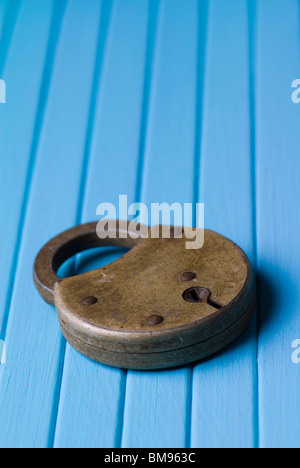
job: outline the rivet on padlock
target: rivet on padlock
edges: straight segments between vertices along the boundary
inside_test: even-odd
[[[185,238],[173,235],[168,238],[136,238],[121,236],[118,222],[116,239],[100,239],[96,231],[97,223],[88,223],[69,230],[52,239],[38,254],[34,268],[34,281],[41,295],[48,303],[55,305],[62,333],[72,346],[86,356],[99,362],[117,367],[136,369],[154,369],[175,367],[205,358],[219,351],[239,336],[249,324],[255,308],[255,290],[253,273],[247,256],[235,243],[212,231],[205,230],[205,242],[201,249],[186,249]],[[93,247],[115,245],[132,249],[128,253],[109,265],[87,273],[64,279],[59,279],[56,273],[63,262],[77,253]]]

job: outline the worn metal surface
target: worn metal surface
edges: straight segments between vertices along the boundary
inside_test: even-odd
[[[55,304],[63,334],[78,351],[97,361],[122,368],[149,369],[173,367],[207,357],[221,349],[240,335],[251,319],[255,302],[255,291],[251,266],[246,256],[236,244],[213,231],[205,231],[205,240],[202,249],[187,249],[185,236],[176,237],[171,228],[171,238],[153,237],[134,239],[129,236],[124,239],[118,225],[117,238],[102,240],[96,234],[96,222],[76,227],[63,233],[52,240],[43,248],[37,257],[34,269],[34,279],[39,292],[47,302]],[[65,260],[76,253],[100,245],[119,245],[131,247],[130,251],[116,261],[99,269],[84,274],[61,280],[56,276],[56,271]]]

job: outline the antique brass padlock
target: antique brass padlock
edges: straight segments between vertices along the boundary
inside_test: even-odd
[[[249,324],[255,308],[255,290],[253,273],[248,259],[242,250],[233,242],[214,232],[205,229],[205,240],[202,249],[187,249],[184,234],[179,237],[173,233],[170,238],[139,238],[125,237],[118,223],[116,239],[101,240],[96,233],[96,222],[72,228],[53,239],[38,253],[34,267],[34,278],[38,291],[45,300],[56,307],[62,333],[71,345],[89,358],[115,367],[137,369],[153,369],[174,367],[205,358],[219,351],[239,336]],[[76,253],[103,245],[115,245],[130,248],[129,252],[114,262],[96,270],[69,278],[59,279],[56,273],[61,264]]]

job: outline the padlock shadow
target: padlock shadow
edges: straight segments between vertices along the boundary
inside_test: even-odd
[[[120,247],[106,246],[108,247],[97,247],[75,255],[66,261],[60,268],[57,275],[61,278],[64,278],[89,272],[111,263],[126,254],[130,250]]]
[[[282,312],[282,308],[286,303],[286,284],[289,283],[289,289],[291,296],[297,294],[296,287],[291,279],[289,278],[288,273],[280,270],[277,265],[276,270],[278,279],[274,281],[274,273],[273,277],[265,271],[260,270],[256,272],[256,295],[257,295],[255,312],[251,323],[245,331],[236,341],[229,345],[229,349],[236,348],[254,339],[258,342],[260,333],[267,331],[269,327],[277,318]],[[285,277],[285,284],[283,285],[279,278]],[[273,268],[275,270],[274,265]]]
[[[79,254],[78,260],[76,268],[76,274],[85,273],[101,267],[111,263],[115,261],[119,258],[126,254],[130,250],[120,247],[114,247],[110,246],[108,247],[99,247]]]

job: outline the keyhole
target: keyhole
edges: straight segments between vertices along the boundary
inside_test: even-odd
[[[183,294],[183,299],[188,302],[193,303],[197,303],[201,302],[206,303],[213,307],[217,309],[222,309],[223,305],[211,297],[211,294],[210,290],[204,287],[193,287],[186,290]]]

